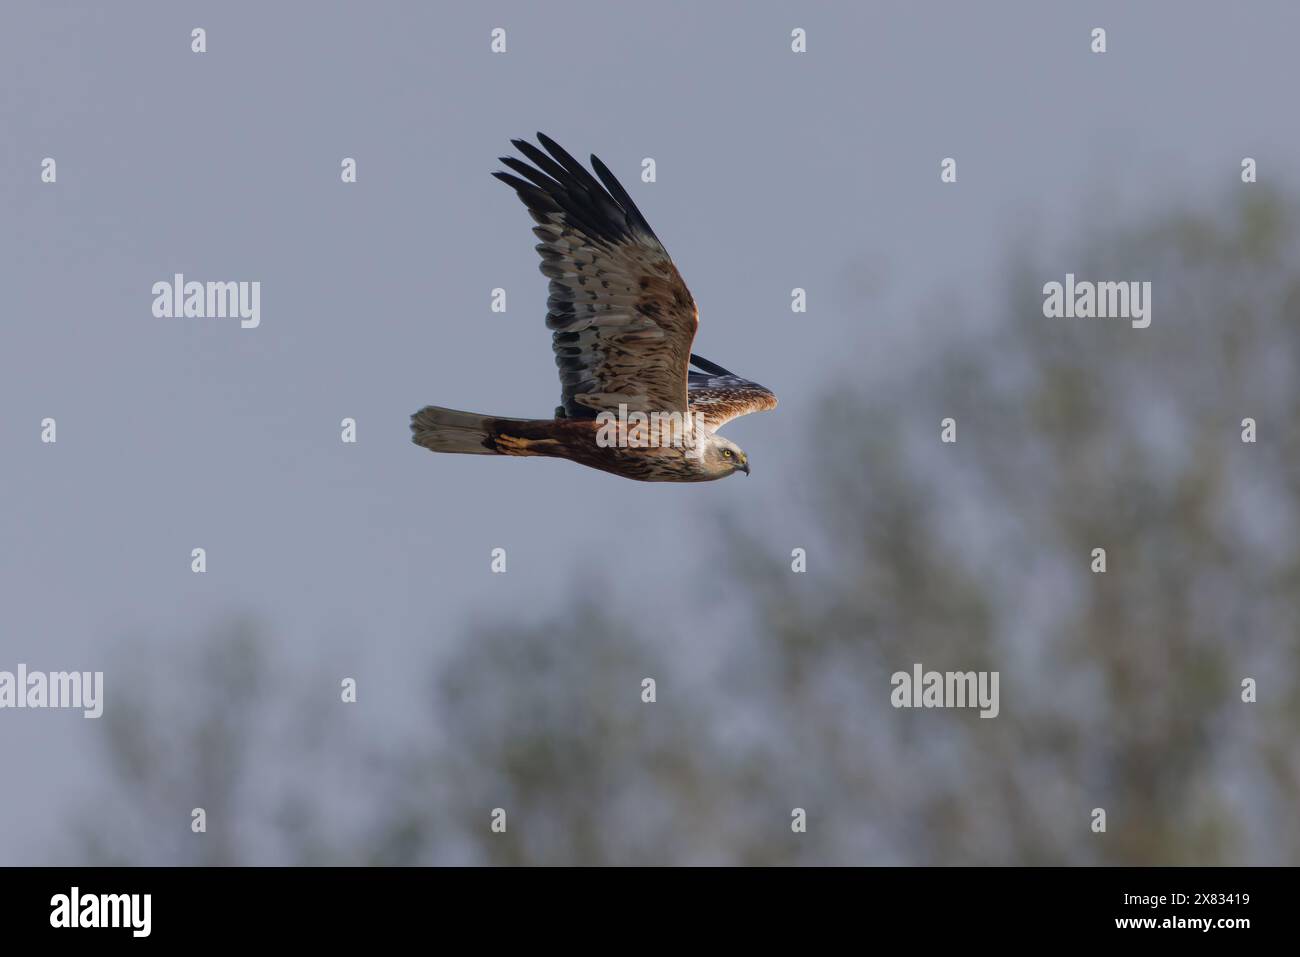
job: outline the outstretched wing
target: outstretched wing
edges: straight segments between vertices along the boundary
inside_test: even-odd
[[[691,354],[690,363],[705,371],[690,371],[688,379],[688,396],[690,413],[703,413],[705,426],[714,431],[733,419],[750,413],[771,410],[777,406],[776,395],[760,384],[742,378],[705,359]]]
[[[541,271],[550,278],[547,325],[553,332],[553,347],[561,381],[563,415],[574,418],[594,418],[601,410],[616,412],[621,402],[631,411],[687,412],[687,361],[699,318],[693,298],[665,250],[626,191],[597,157],[590,157],[599,181],[548,136],[537,134],[549,155],[523,139],[511,142],[534,166],[509,156],[500,160],[518,175],[502,172],[492,174],[514,188],[538,225],[533,231],[540,238]]]

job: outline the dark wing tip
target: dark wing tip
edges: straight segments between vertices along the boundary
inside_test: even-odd
[[[591,165],[604,187],[620,206],[636,226],[652,237],[658,238],[630,195],[603,161],[593,153],[590,157]]]
[[[529,209],[535,210],[540,213],[547,213],[558,212],[561,208],[554,198],[548,195],[546,191],[534,184],[526,181],[515,175],[501,171],[493,171],[491,175],[514,189],[517,194]]]
[[[512,157],[500,157],[501,163],[518,175],[495,173],[498,178],[512,186],[530,207],[536,205],[544,212],[562,211],[576,225],[596,237],[611,241],[630,240],[639,233],[662,245],[630,195],[606,165],[595,154],[591,154],[591,171],[546,134],[538,130],[536,136],[541,147],[521,138],[511,139],[511,143],[532,165]],[[525,190],[523,181],[529,181],[532,185]]]
[[[691,364],[704,371],[713,375],[735,376],[735,374],[724,368],[697,355],[692,353],[689,358]]]

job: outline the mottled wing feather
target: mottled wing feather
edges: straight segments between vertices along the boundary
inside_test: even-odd
[[[600,181],[550,138],[537,134],[547,153],[524,140],[511,141],[533,165],[509,156],[500,160],[516,174],[500,172],[493,174],[514,188],[534,219],[542,272],[550,279],[547,324],[553,332],[553,348],[562,386],[561,410],[569,418],[594,418],[601,410],[616,411],[621,403],[630,410],[687,412],[687,373],[690,349],[699,320],[693,298],[665,250],[630,197],[604,164],[593,156],[591,161]]]
[[[771,410],[777,406],[776,395],[760,384],[730,374],[718,375],[693,371],[689,374],[688,397],[690,413],[703,413],[705,426],[714,431],[733,419],[750,413]]]

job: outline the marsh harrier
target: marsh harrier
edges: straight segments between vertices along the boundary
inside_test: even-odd
[[[434,452],[560,457],[624,477],[644,481],[691,482],[715,480],[750,468],[746,453],[715,430],[739,416],[776,407],[774,393],[690,352],[699,321],[695,301],[670,257],[629,194],[596,156],[590,157],[595,176],[549,137],[537,134],[544,151],[523,139],[511,142],[532,165],[512,156],[500,159],[511,171],[492,174],[515,190],[535,221],[541,272],[550,279],[547,320],[562,388],[561,402],[551,419],[505,418],[429,406],[412,415],[413,442]]]

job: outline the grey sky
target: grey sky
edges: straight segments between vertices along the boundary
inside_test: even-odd
[[[374,727],[415,714],[418,691],[403,669],[413,650],[441,642],[475,612],[545,606],[573,575],[601,572],[617,588],[669,590],[700,569],[682,560],[702,509],[798,481],[794,430],[829,380],[904,369],[947,329],[943,301],[953,291],[995,302],[1006,241],[1066,233],[1170,199],[1216,196],[1236,182],[1242,155],[1258,159],[1261,180],[1293,181],[1300,158],[1293,98],[1300,9],[1289,3],[903,3],[57,4],[11,2],[0,16],[0,188],[5,315],[0,331],[0,608],[0,667],[106,670],[106,708],[112,708],[114,658],[138,636],[190,639],[210,620],[239,609],[266,616],[286,662],[361,676],[366,695],[384,703]],[[672,254],[702,308],[697,352],[775,389],[782,408],[728,427],[752,459],[754,476],[693,487],[641,486],[558,462],[432,456],[408,443],[407,416],[425,403],[507,415],[549,415],[558,395],[529,220],[516,197],[488,175],[513,138],[541,129],[581,158],[597,152],[621,178]],[[97,725],[69,714],[0,711],[0,760],[9,771],[0,794],[0,863],[40,862],[70,789],[93,789]],[[179,272],[198,280],[260,280],[262,326],[242,331],[235,320],[154,319],[150,286]],[[601,552],[606,527],[642,544],[635,568]],[[782,516],[756,510],[753,523],[779,540]],[[509,574],[488,574],[488,551],[509,548]],[[1088,52],[1091,27],[1108,29],[1109,53]],[[938,182],[942,157],[958,159],[957,185]],[[358,445],[339,443],[342,417],[357,418]],[[507,29],[509,53],[489,53],[489,30]],[[808,289],[809,313],[790,314],[793,286]],[[359,183],[339,182],[342,157],[358,159]],[[58,444],[38,441],[43,417],[58,419]],[[791,28],[808,30],[808,54],[789,52]],[[508,289],[508,313],[488,311],[494,286]],[[208,53],[189,52],[192,27],[207,29]],[[44,156],[58,161],[58,184],[39,182]],[[208,573],[190,573],[189,553],[207,548]],[[658,182],[639,182],[644,156],[656,158]]]

